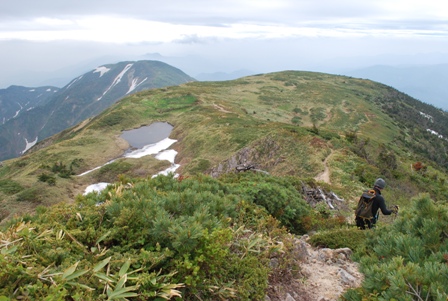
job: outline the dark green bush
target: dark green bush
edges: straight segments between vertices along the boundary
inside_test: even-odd
[[[320,232],[315,234],[310,237],[310,243],[314,246],[319,247],[332,248],[332,249],[348,247],[355,252],[364,251],[366,237],[367,231],[362,231],[354,227],[349,228],[341,228],[333,230],[328,230]]]
[[[236,188],[239,194],[256,204],[265,208],[267,212],[280,221],[282,225],[286,227],[292,232],[298,234],[302,234],[306,232],[305,226],[302,219],[310,214],[311,210],[310,206],[303,200],[299,187],[301,187],[301,183],[298,179],[290,177],[275,177],[259,173],[239,173],[232,175],[227,175],[223,177],[223,181],[230,181],[238,183]]]
[[[39,181],[48,183],[50,185],[54,186],[56,183],[56,179],[54,175],[52,175],[45,173],[43,173],[39,175],[38,178]]]
[[[16,299],[23,298],[42,300],[50,298],[54,300],[104,300],[113,296],[131,300],[135,297],[151,300],[173,299],[180,295],[187,300],[197,299],[206,300],[262,300],[266,292],[269,274],[269,255],[280,247],[276,243],[289,234],[267,214],[264,208],[246,199],[247,195],[240,195],[241,190],[237,182],[225,182],[205,176],[175,179],[170,176],[159,176],[149,180],[136,180],[129,183],[112,185],[99,194],[93,193],[78,197],[75,205],[61,204],[48,208],[39,207],[36,215],[26,221],[15,220],[10,228],[1,233],[4,242],[1,246],[0,296]],[[283,251],[287,252],[286,246],[282,245]]]

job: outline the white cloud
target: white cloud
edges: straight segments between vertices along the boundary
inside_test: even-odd
[[[200,25],[180,24],[115,16],[83,16],[79,18],[69,19],[39,18],[30,21],[19,29],[9,28],[0,31],[0,40],[8,40],[19,39],[33,41],[45,41],[66,40],[117,43],[140,43],[144,42],[159,43],[167,43],[182,39],[188,36],[194,36],[200,38],[233,39],[264,39],[297,37],[386,36],[409,37],[418,35],[448,36],[448,28],[445,23],[439,24],[433,22],[420,27],[412,26],[392,20],[385,22],[381,20],[363,20],[356,17],[348,19],[344,18],[299,22],[292,24],[281,23],[272,21],[268,22],[242,21],[230,23],[222,23],[215,25],[204,24]]]
[[[67,82],[101,64],[112,63],[122,60],[142,59],[145,53],[161,53],[163,57],[171,56],[182,57],[189,56],[200,57],[204,63],[192,62],[191,68],[185,63],[173,65],[194,76],[202,72],[230,71],[245,69],[261,72],[277,71],[287,69],[315,70],[321,68],[316,65],[336,59],[341,56],[353,58],[388,54],[404,57],[421,53],[444,52],[448,47],[448,12],[443,1],[391,0],[228,0],[224,1],[184,0],[157,1],[153,0],[80,0],[76,1],[42,0],[21,0],[17,1],[0,1],[0,63],[2,70],[0,77],[0,88],[9,84],[30,85],[39,85],[38,79],[58,77],[62,68],[70,68],[72,73],[66,72]]]

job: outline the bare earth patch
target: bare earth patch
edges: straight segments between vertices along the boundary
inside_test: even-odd
[[[358,263],[351,261],[352,250],[345,248],[337,249],[319,248],[315,248],[306,242],[309,237],[305,235],[296,242],[302,250],[302,259],[300,265],[302,279],[295,279],[295,282],[282,283],[278,283],[274,286],[270,285],[270,292],[265,299],[267,301],[336,301],[346,291],[351,288],[360,287],[364,276],[358,271]]]

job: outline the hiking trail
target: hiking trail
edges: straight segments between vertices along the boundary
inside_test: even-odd
[[[326,183],[331,184],[330,177],[330,170],[328,165],[328,161],[331,156],[332,156],[333,152],[333,149],[328,156],[325,159],[323,163],[324,165],[324,171],[316,176],[315,179],[317,181],[321,181]]]

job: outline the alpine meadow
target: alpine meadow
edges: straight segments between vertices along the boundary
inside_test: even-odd
[[[364,79],[305,71],[283,71],[218,82],[190,82],[175,86],[145,90],[126,96],[97,115],[39,142],[23,156],[3,161],[0,170],[0,300],[286,300],[279,287],[293,286],[306,300],[306,292],[299,289],[307,279],[301,271],[301,260],[297,255],[297,238],[309,234],[309,243],[318,248],[350,248],[364,278],[361,287],[348,289],[340,296],[340,300],[448,300],[448,112],[421,102],[391,87]],[[130,145],[120,137],[122,132],[155,123],[166,122],[173,126],[170,138],[177,141],[170,147],[177,152],[175,162],[180,166],[173,174],[153,176],[172,164],[149,155],[138,158],[122,157]],[[379,176],[387,182],[383,195],[388,206],[399,205],[398,215],[380,216],[375,229],[362,231],[354,223],[354,209],[363,190],[370,188]],[[83,194],[87,186],[102,182],[111,183],[103,191]],[[321,199],[310,197],[310,190],[324,195]]]

